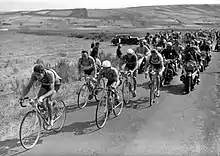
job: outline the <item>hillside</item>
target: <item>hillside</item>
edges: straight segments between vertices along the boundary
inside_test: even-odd
[[[50,9],[35,11],[24,11],[1,13],[0,16],[1,27],[11,29],[19,29],[23,31],[35,31],[39,30],[60,32],[77,30],[83,31],[87,30],[92,31],[107,31],[138,30],[142,31],[148,29],[164,29],[169,28],[184,29],[215,28],[219,27],[220,23],[220,5],[170,5],[168,6],[147,6],[127,8],[115,9],[62,9],[60,10]]]

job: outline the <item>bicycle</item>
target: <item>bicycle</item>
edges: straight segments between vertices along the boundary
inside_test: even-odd
[[[25,97],[24,100],[29,100],[29,103],[32,108],[33,109],[26,113],[21,122],[19,132],[19,139],[21,144],[24,148],[28,150],[34,147],[37,143],[39,139],[41,132],[42,122],[43,120],[43,128],[48,131],[50,130],[46,128],[50,125],[50,124],[48,120],[49,119],[48,115],[48,111],[46,110],[39,104],[37,99],[32,99],[28,97]],[[64,125],[66,118],[66,109],[65,104],[62,100],[58,100],[58,101],[54,99],[53,101],[52,99],[53,107],[53,115],[54,123],[55,125],[62,116],[63,116],[63,120],[62,118],[61,123],[56,129],[54,125],[52,128],[52,130],[56,132],[60,132]],[[30,146],[26,145],[26,144],[28,140],[26,142],[26,136],[23,137],[23,132],[27,132],[31,136],[29,140],[34,142],[29,145]],[[32,135],[33,130],[29,130],[32,128],[34,128],[34,130],[37,130],[36,135],[38,135],[34,138]],[[20,105],[23,107],[26,107],[26,105],[22,105],[24,101],[20,101]],[[46,102],[49,100],[47,99],[43,101]],[[31,126],[29,126],[33,123],[35,123]],[[33,119],[29,118],[30,117],[33,117]],[[36,121],[32,121],[34,119]]]
[[[154,104],[156,96],[157,85],[156,87],[157,79],[157,74],[155,70],[151,69],[149,73],[150,81],[149,85],[150,93],[150,105],[151,107],[153,102]],[[145,72],[146,75],[148,72]]]
[[[123,100],[119,100],[119,102],[116,106],[115,104],[116,104],[115,96],[119,95],[117,90],[120,87],[117,87],[117,89],[114,89],[111,87],[105,87],[103,90],[105,94],[101,99],[98,104],[96,110],[96,124],[99,129],[101,129],[106,123],[109,116],[112,110],[115,116],[116,117],[120,115],[122,111],[123,107]],[[103,118],[102,116],[100,120],[99,113],[100,112],[102,112],[104,116]],[[119,108],[119,110],[118,111],[115,109]],[[121,99],[121,98],[122,97],[118,98]]]
[[[79,108],[82,109],[87,105],[89,99],[88,99],[90,94],[92,94],[92,96],[96,98],[94,99],[98,102],[100,100],[98,96],[101,91],[103,87],[104,89],[105,83],[104,79],[101,79],[100,86],[97,93],[98,93],[98,94],[94,94],[94,91],[93,90],[95,85],[96,79],[91,76],[85,74],[83,75],[85,82],[81,87],[79,90],[77,99],[77,103]],[[82,100],[84,99],[82,98],[86,98],[86,102],[80,100]],[[84,97],[84,95],[86,92],[87,94]]]
[[[120,71],[120,76],[125,79],[122,85],[122,93],[123,99],[125,104],[129,104],[128,103],[133,96],[132,94],[134,89],[134,77],[133,79],[132,75],[130,71]]]

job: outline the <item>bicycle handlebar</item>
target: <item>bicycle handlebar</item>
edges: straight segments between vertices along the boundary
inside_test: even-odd
[[[19,101],[20,106],[23,107],[28,107],[25,105],[23,105],[24,100],[30,100],[28,101],[33,100],[31,98],[27,97],[24,98],[20,100]]]

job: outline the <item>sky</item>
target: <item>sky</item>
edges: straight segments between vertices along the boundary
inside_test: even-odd
[[[130,7],[142,6],[161,5],[166,5],[187,4],[220,4],[220,0],[0,0],[0,12],[3,11],[10,11],[29,10],[50,9],[58,9],[79,8],[85,8],[92,9],[96,8],[103,9],[113,8]]]

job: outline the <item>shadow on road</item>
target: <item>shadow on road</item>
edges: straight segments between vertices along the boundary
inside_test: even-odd
[[[169,85],[168,85],[161,87],[161,91],[167,91],[167,93],[170,93],[176,95],[184,95],[184,85],[182,84],[177,84],[173,85],[171,84]]]
[[[65,133],[66,132],[72,132],[76,135],[83,135],[91,133],[96,131],[99,129],[96,126],[96,125],[95,121],[87,121],[83,122],[76,122],[69,125],[64,126],[61,132]]]
[[[127,105],[125,105],[125,108],[131,108],[132,107],[134,109],[140,110],[144,109],[149,108],[151,107],[149,101],[149,97],[140,97],[140,98],[132,100],[131,99]]]
[[[80,109],[77,104],[73,104],[75,105],[70,105],[66,106],[67,113],[74,112],[80,110]],[[96,106],[98,102],[96,101],[89,101],[87,105],[85,106],[87,107],[91,107]]]
[[[0,144],[0,154],[1,156],[10,155],[14,155],[12,156],[18,155],[27,151],[27,150],[23,148],[22,150],[17,150],[13,148],[16,148],[21,147],[20,140],[18,139],[9,139],[7,140],[1,141]],[[37,144],[41,144],[42,142],[42,141],[40,138],[38,142],[37,143]]]
[[[137,87],[141,87],[147,90],[149,89],[149,82],[145,82],[141,84],[137,84]]]

